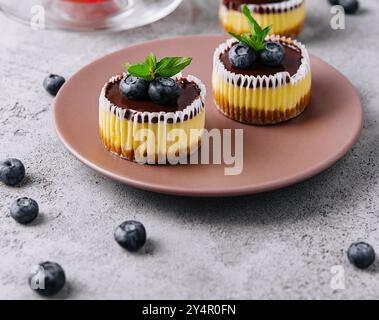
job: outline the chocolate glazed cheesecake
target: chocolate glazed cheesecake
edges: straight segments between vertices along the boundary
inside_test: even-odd
[[[309,103],[311,94],[311,76],[309,56],[304,46],[297,41],[289,38],[271,35],[265,43],[279,43],[285,48],[285,58],[277,67],[266,66],[258,62],[250,69],[241,69],[232,65],[229,58],[229,53],[232,47],[238,43],[235,39],[231,39],[224,43],[215,51],[214,58],[213,85],[213,94],[216,104],[220,111],[233,120],[251,124],[263,125],[274,124],[288,120],[301,114]]]
[[[301,31],[303,27],[306,15],[305,4],[305,0],[220,0],[220,7],[219,14],[222,26],[224,27],[225,31],[237,34],[243,34],[249,31],[249,26],[241,11],[242,5],[247,4],[253,16],[259,24],[264,26],[273,25],[272,34],[287,36],[297,36]]]
[[[120,83],[126,78],[126,74],[112,77],[102,90],[100,97],[99,117],[100,137],[106,148],[113,153],[126,159],[139,162],[143,162],[145,158],[154,159],[154,164],[158,164],[160,160],[169,157],[176,157],[183,153],[189,155],[198,149],[205,124],[205,87],[200,80],[193,76],[174,78],[180,91],[177,101],[171,105],[155,103],[149,98],[134,100],[126,98],[120,91]]]

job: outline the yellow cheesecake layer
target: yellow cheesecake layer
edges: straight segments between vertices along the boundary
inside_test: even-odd
[[[213,73],[213,95],[217,106],[225,115],[234,120],[247,123],[264,125],[267,124],[273,124],[291,119],[299,115],[309,103],[310,99],[311,85],[311,73],[302,80],[295,84],[288,84],[274,88],[262,88],[256,89],[240,87],[233,84],[225,82],[217,73]]]
[[[177,157],[183,154],[189,155],[198,149],[205,125],[205,109],[193,118],[183,122],[173,124],[160,122],[156,123],[140,123],[136,121],[121,118],[116,115],[110,110],[106,111],[105,109],[100,107],[100,135],[101,139],[108,150],[122,157],[139,162],[144,162],[146,158],[154,159],[156,164],[161,156],[162,160],[169,157]]]
[[[300,6],[281,12],[260,13],[252,12],[252,15],[261,26],[273,25],[271,33],[274,34],[286,36],[297,36],[303,28],[306,14],[305,0]],[[221,3],[219,12],[221,23],[226,32],[230,32],[238,34],[250,33],[248,21],[242,12],[230,9]]]
[[[274,124],[282,122],[298,116],[306,108],[310,101],[311,93],[311,84],[312,80],[309,57],[307,51],[303,45],[295,40],[288,38],[271,35],[268,40],[275,41],[280,41],[289,45],[298,47],[301,52],[301,64],[297,72],[291,76],[286,72],[281,72],[271,76],[265,76],[261,77],[238,75],[227,70],[220,58],[221,53],[226,52],[236,41],[232,39],[222,44],[215,50],[212,81],[213,95],[217,108],[228,117],[234,120],[246,123],[262,125]]]

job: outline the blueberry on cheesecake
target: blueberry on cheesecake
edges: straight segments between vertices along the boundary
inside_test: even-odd
[[[202,82],[193,76],[182,77],[181,73],[193,60],[188,57],[166,57],[159,60],[152,52],[142,63],[123,65],[127,72],[113,77],[106,83],[101,92],[99,103],[99,118],[100,136],[103,143],[108,150],[123,158],[141,163],[156,164],[174,164],[175,159],[188,156],[199,148],[205,124],[205,100],[206,90]],[[168,160],[173,158],[173,162]]]
[[[234,120],[250,124],[264,125],[280,123],[300,115],[309,104],[311,92],[311,77],[310,62],[307,50],[302,44],[293,39],[269,34],[272,29],[271,25],[262,28],[253,17],[248,7],[243,5],[242,10],[251,32],[241,35],[229,33],[233,38],[217,47],[214,55],[213,76],[212,84],[214,97],[217,108],[228,117]]]

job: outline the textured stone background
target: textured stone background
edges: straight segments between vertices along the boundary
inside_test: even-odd
[[[133,189],[97,175],[70,155],[57,139],[52,123],[51,110],[52,99],[44,92],[41,83],[46,74],[53,72],[68,77],[88,63],[105,54],[141,41],[178,35],[202,33],[220,33],[217,16],[217,0],[186,0],[177,11],[158,23],[132,31],[113,34],[99,33],[78,34],[63,32],[34,31],[0,16],[0,158],[11,156],[22,159],[27,166],[28,178],[20,188],[10,188],[0,185],[0,299],[37,299],[26,284],[26,277],[32,265],[42,260],[58,261],[65,268],[70,284],[58,298],[82,299],[99,298],[159,298],[163,299],[186,298],[306,298],[379,298],[379,266],[363,273],[352,268],[345,257],[345,251],[351,242],[360,239],[368,240],[379,251],[378,219],[379,215],[379,175],[378,164],[379,148],[378,73],[377,60],[379,49],[379,25],[374,22],[379,12],[379,3],[375,0],[361,1],[364,7],[359,15],[348,17],[346,31],[333,31],[329,28],[330,12],[325,0],[309,0],[309,13],[306,28],[301,37],[312,53],[320,56],[350,78],[361,94],[365,109],[365,127],[360,141],[344,159],[325,173],[299,185],[266,194],[230,199],[190,199],[160,195]],[[113,240],[113,230],[119,223],[130,218],[141,220],[146,226],[151,239],[143,254],[131,255],[121,250]],[[39,201],[42,215],[32,226],[19,226],[8,215],[8,205],[18,196],[29,196]],[[330,287],[331,266],[342,263],[346,273],[346,290],[334,292]]]

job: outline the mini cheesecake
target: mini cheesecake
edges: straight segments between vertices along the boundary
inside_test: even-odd
[[[284,60],[278,65],[273,67],[264,65],[258,60],[251,68],[241,69],[232,65],[229,56],[230,49],[239,42],[233,38],[217,47],[214,55],[213,78],[213,94],[217,108],[228,117],[234,120],[250,124],[263,125],[276,124],[293,118],[301,114],[310,102],[311,90],[311,73],[309,56],[305,47],[299,42],[290,38],[272,35],[265,39],[266,43],[280,43],[285,51]]]
[[[219,12],[221,23],[225,30],[237,34],[243,34],[249,32],[249,25],[241,11],[242,5],[247,4],[253,16],[259,24],[264,26],[273,25],[272,34],[284,36],[295,36],[299,34],[303,27],[306,15],[305,0],[221,0]]]
[[[205,101],[206,89],[202,82],[194,76],[182,77],[176,77],[175,80],[180,89],[180,94],[176,103],[172,105],[162,105],[154,102],[149,99],[132,100],[125,98],[120,91],[120,82],[125,78],[126,74],[112,77],[102,89],[99,101],[99,124],[101,140],[106,148],[113,153],[123,158],[137,162],[153,164],[167,164],[167,157],[178,157],[183,154],[188,156],[199,148],[205,123]]]

